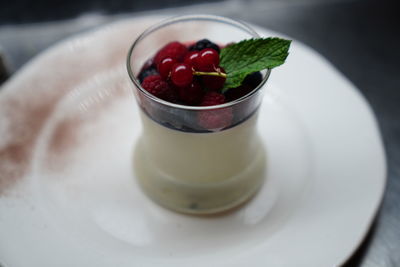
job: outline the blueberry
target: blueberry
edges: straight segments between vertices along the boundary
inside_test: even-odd
[[[235,88],[231,88],[225,92],[225,96],[228,101],[232,101],[242,97],[247,94],[254,90],[261,82],[262,80],[262,74],[259,72],[255,72],[246,76],[246,77],[240,86]]]
[[[260,84],[262,80],[262,76],[261,72],[255,72],[248,75],[247,75],[243,82],[243,84],[249,85],[250,87],[254,89],[255,88]]]
[[[138,78],[140,82],[141,84],[145,78],[152,75],[157,75],[158,73],[156,69],[153,65],[150,66],[144,69],[139,73]]]
[[[200,40],[193,45],[189,47],[189,51],[200,51],[206,48],[211,48],[215,50],[216,50],[219,54],[220,50],[219,46],[213,43],[207,39],[203,39],[201,40]]]

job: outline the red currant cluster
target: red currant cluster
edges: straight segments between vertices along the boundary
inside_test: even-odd
[[[152,61],[149,65],[140,72],[139,77],[142,81],[142,87],[154,95],[169,102],[179,103],[187,105],[215,105],[225,103],[225,96],[220,93],[226,79],[226,74],[224,69],[219,66],[219,47],[215,44],[205,39],[198,42],[191,46],[187,46],[178,42],[172,42],[166,45],[157,52]],[[210,102],[210,94],[215,96],[216,92],[218,101]]]

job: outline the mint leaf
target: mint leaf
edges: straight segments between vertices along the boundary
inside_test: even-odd
[[[239,87],[247,75],[265,69],[271,69],[284,63],[288,55],[288,52],[291,41],[275,37],[273,38],[261,38],[244,40],[221,49],[220,56],[220,65],[225,69],[227,76],[222,92],[226,92],[230,88]]]

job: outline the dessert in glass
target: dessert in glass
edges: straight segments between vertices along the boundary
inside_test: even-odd
[[[143,128],[141,135],[134,149],[134,171],[141,187],[148,196],[160,205],[176,211],[192,214],[208,214],[217,213],[234,208],[252,197],[262,185],[265,174],[266,163],[264,145],[257,132],[257,112],[262,100],[262,89],[270,73],[269,69],[258,71],[248,75],[242,85],[222,93],[221,89],[226,77],[223,67],[218,66],[219,60],[215,59],[216,53],[220,53],[220,49],[245,39],[259,38],[258,34],[245,24],[227,18],[207,15],[194,15],[172,18],[151,27],[138,37],[129,50],[127,62],[128,73],[133,83]]]

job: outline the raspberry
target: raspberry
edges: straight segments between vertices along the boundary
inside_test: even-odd
[[[167,57],[170,57],[174,59],[179,62],[181,62],[188,51],[186,46],[180,43],[175,41],[176,42],[171,42],[166,45],[160,49],[157,53],[154,58],[154,63],[158,66],[161,60],[162,60]]]
[[[191,84],[191,83],[193,79],[193,74],[191,66],[185,63],[178,63],[173,66],[171,72],[171,80],[173,84],[179,87],[185,87]]]
[[[202,127],[209,130],[220,130],[227,127],[231,125],[233,117],[233,114],[231,108],[224,108],[226,109],[216,110],[200,111],[198,114],[198,124]]]
[[[217,76],[204,75],[206,76],[202,76],[202,80],[205,87],[211,90],[221,90],[225,82],[226,78]],[[220,67],[219,70],[221,72],[226,73],[224,69]]]
[[[152,75],[147,77],[146,77],[141,84],[144,89],[153,95],[161,99],[171,102],[176,102],[177,98],[177,91],[166,82],[164,81],[160,75]]]
[[[207,110],[198,112],[197,116],[198,120],[198,124],[202,127],[209,130],[219,130],[227,127],[231,125],[233,117],[232,109],[228,106],[227,108]],[[225,103],[225,97],[221,94],[214,92],[209,92],[204,96],[200,106],[209,106],[221,104]]]
[[[204,94],[203,90],[200,85],[197,81],[193,81],[189,86],[183,88],[179,88],[179,92],[180,100],[184,102],[184,104],[189,105],[196,105],[200,103]]]
[[[206,48],[211,48],[215,50],[216,50],[219,54],[220,50],[219,46],[213,43],[207,39],[203,39],[201,40],[200,40],[193,45],[189,47],[189,51],[200,51]]]
[[[198,124],[202,127],[209,130],[219,130],[228,127],[232,122],[233,116],[232,109],[229,107],[226,108],[209,110],[200,111],[198,114]],[[204,96],[200,106],[208,106],[217,105],[225,103],[225,98],[222,94],[214,92],[209,92]]]
[[[225,96],[222,94],[215,92],[211,92],[213,91],[206,93],[203,98],[200,105],[203,106],[211,106],[215,105],[224,104],[225,102]]]
[[[157,67],[159,73],[161,77],[165,80],[169,77],[173,64],[174,66],[177,62],[173,58],[169,57],[167,57],[160,61],[160,62]]]
[[[216,50],[209,48],[207,48],[200,51],[200,55],[196,61],[197,65],[196,63],[197,70],[204,71],[214,71],[217,66],[218,66],[220,61],[219,56],[219,55]]]
[[[233,116],[232,109],[228,107],[228,108],[199,111],[197,116],[198,118],[198,124],[202,127],[209,130],[217,130],[222,129],[227,127],[231,124]],[[225,98],[222,94],[214,92],[208,92],[203,98],[202,102],[199,104],[202,106],[210,106],[217,105],[225,103]]]

